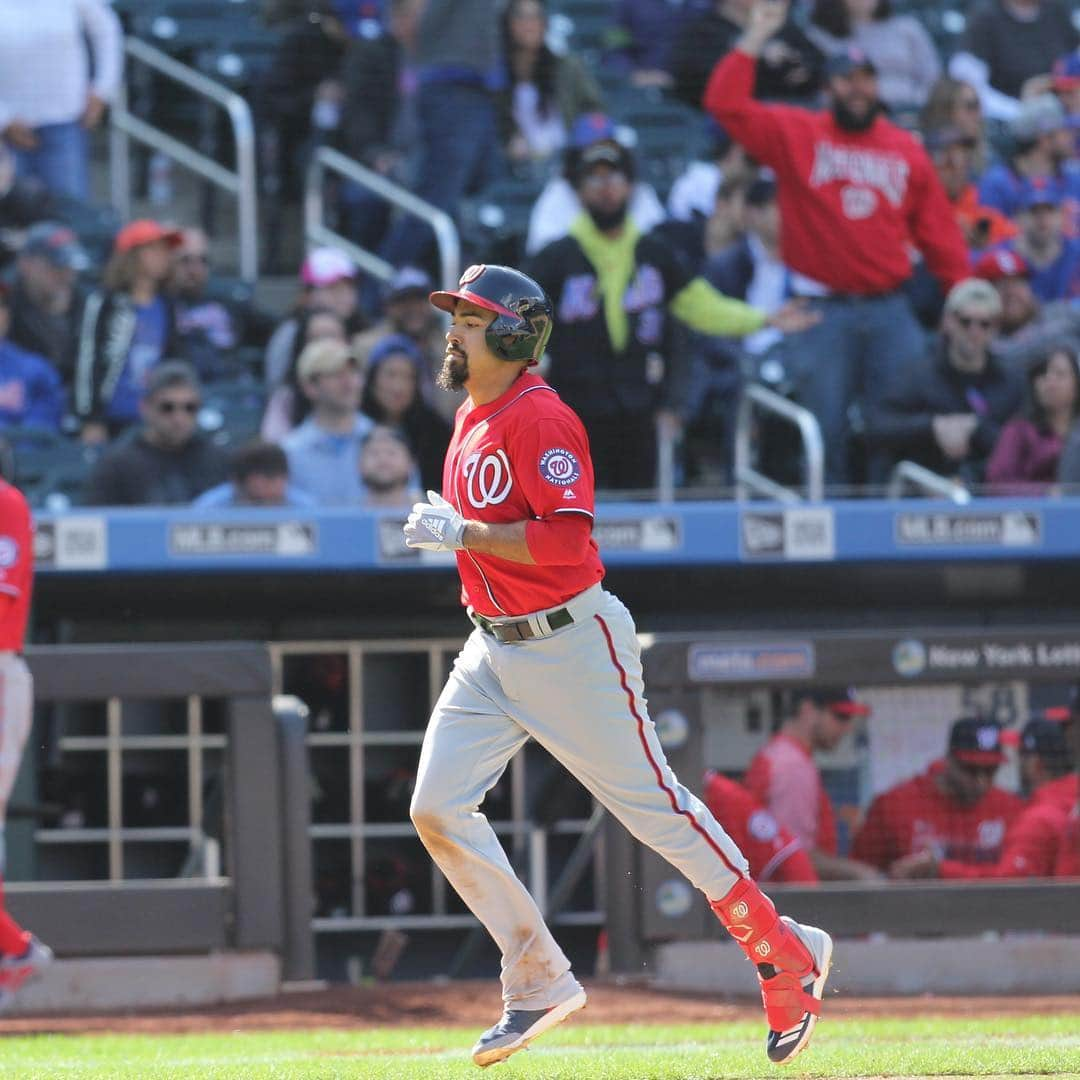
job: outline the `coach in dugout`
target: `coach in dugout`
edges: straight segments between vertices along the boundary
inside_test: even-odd
[[[902,287],[912,274],[912,249],[917,249],[945,291],[967,274],[967,251],[946,194],[924,149],[915,138],[884,117],[874,66],[865,55],[852,50],[830,58],[826,70],[831,108],[818,112],[756,101],[752,96],[756,69],[767,42],[784,24],[789,9],[785,0],[755,0],[747,28],[733,50],[712,70],[703,106],[756,160],[777,173],[783,263],[792,269],[794,294],[815,297],[822,316],[820,322],[789,342],[802,400],[820,421],[826,449],[826,480],[834,484],[849,483],[849,411],[859,392],[870,406],[892,375],[921,354],[923,334]]]
[[[752,759],[743,782],[752,796],[770,811],[776,821],[801,842],[821,880],[880,880],[883,874],[875,867],[839,855],[835,812],[813,757],[815,751],[833,751],[850,732],[855,720],[870,715],[870,707],[857,699],[854,687],[804,687],[787,692],[780,729]]]
[[[1032,718],[1019,733],[1011,732],[1017,739],[1020,772],[1024,792],[1030,796],[1030,802],[1007,830],[1001,856],[996,862],[976,864],[942,857],[930,848],[900,858],[890,869],[890,876],[898,879],[939,877],[944,879],[981,878],[1053,877],[1056,859],[1062,842],[1069,813],[1076,800],[1075,773],[1066,743],[1065,730],[1069,711],[1063,708]]]
[[[994,779],[1003,760],[1000,725],[974,715],[957,719],[951,727],[946,757],[933,762],[925,772],[891,788],[875,798],[852,845],[852,857],[887,870],[902,857],[929,850],[937,857],[964,863],[990,865],[1000,860],[1006,831],[1025,807],[1021,798],[994,785]]]

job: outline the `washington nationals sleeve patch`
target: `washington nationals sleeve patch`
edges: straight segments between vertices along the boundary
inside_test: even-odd
[[[575,483],[581,477],[581,467],[577,458],[570,450],[563,448],[550,448],[543,453],[539,460],[539,470],[541,475],[547,482],[559,487],[567,487]]]

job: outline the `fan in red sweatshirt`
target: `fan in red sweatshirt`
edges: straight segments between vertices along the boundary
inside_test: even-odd
[[[993,785],[993,778],[1004,756],[1000,748],[1000,726],[974,716],[958,719],[951,728],[948,755],[921,774],[881,794],[873,802],[852,846],[852,856],[886,870],[903,857],[930,851],[937,860],[991,865],[999,860],[1007,830],[1023,808],[1023,800]]]
[[[788,344],[799,400],[818,419],[824,444],[826,484],[843,486],[861,477],[852,460],[851,406],[861,404],[864,416],[873,417],[891,383],[926,351],[925,334],[902,287],[913,274],[916,250],[945,292],[969,273],[965,242],[942,185],[925,150],[913,137],[883,117],[875,66],[855,48],[830,57],[826,64],[831,109],[817,112],[753,99],[757,61],[788,14],[785,0],[754,0],[747,27],[737,44],[713,69],[702,105],[749,155],[776,174],[782,262],[790,269],[790,289],[794,296],[809,297],[819,321]],[[885,483],[893,463],[883,454],[873,453],[865,469],[865,480]]]
[[[912,274],[911,247],[918,249],[945,291],[968,274],[968,257],[964,240],[945,192],[923,147],[914,137],[878,113],[864,130],[841,126],[836,109],[817,112],[753,99],[756,59],[741,46],[728,53],[713,70],[705,94],[703,106],[754,159],[776,172],[781,220],[781,252],[785,265],[838,293],[865,296],[896,291]]]

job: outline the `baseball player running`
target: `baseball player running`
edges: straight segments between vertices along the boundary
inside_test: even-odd
[[[532,737],[574,774],[632,833],[688,876],[757,968],[769,1028],[766,1053],[775,1064],[789,1063],[807,1045],[817,1019],[833,946],[827,933],[781,916],[751,878],[741,852],[700,802],[673,776],[647,712],[636,629],[627,608],[600,584],[605,571],[591,533],[594,492],[588,439],[579,419],[529,367],[538,362],[552,329],[552,305],[537,282],[510,267],[479,265],[466,269],[456,292],[434,292],[430,301],[453,316],[439,385],[467,390],[444,465],[443,491],[414,506],[404,530],[408,546],[456,553],[464,603],[475,626],[429,719],[410,814],[420,838],[448,880],[494,938],[502,953],[503,1017],[472,1048],[473,1062],[484,1067],[504,1060],[586,1004],[586,995],[479,807],[516,752]]]
[[[4,866],[3,830],[7,807],[31,724],[33,703],[33,681],[22,654],[29,611],[33,569],[31,518],[25,497],[13,486],[0,478],[0,1009],[6,1007],[19,987],[53,961],[52,951],[14,921],[2,906],[2,881]]]

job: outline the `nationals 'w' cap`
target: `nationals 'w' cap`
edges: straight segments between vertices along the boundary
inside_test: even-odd
[[[1067,760],[1069,756],[1063,723],[1047,717],[1045,713],[1029,720],[1021,731],[1003,733],[1003,742],[1010,744],[1015,743],[1020,753],[1035,754],[1041,758]],[[1005,735],[1013,736],[1007,739]]]
[[[949,739],[949,755],[966,764],[981,765],[987,766],[1000,764],[1005,758],[1001,748],[1001,727],[994,721],[978,717],[963,717],[953,722]]]
[[[972,268],[973,275],[982,280],[992,282],[1012,277],[1029,277],[1031,272],[1030,264],[1018,253],[1008,249],[997,249],[984,254],[977,260]]]
[[[794,693],[795,701],[809,699],[819,706],[841,716],[864,717],[872,714],[872,708],[866,703],[859,700],[855,687],[848,685],[835,685],[818,687],[812,686],[806,687]]]

